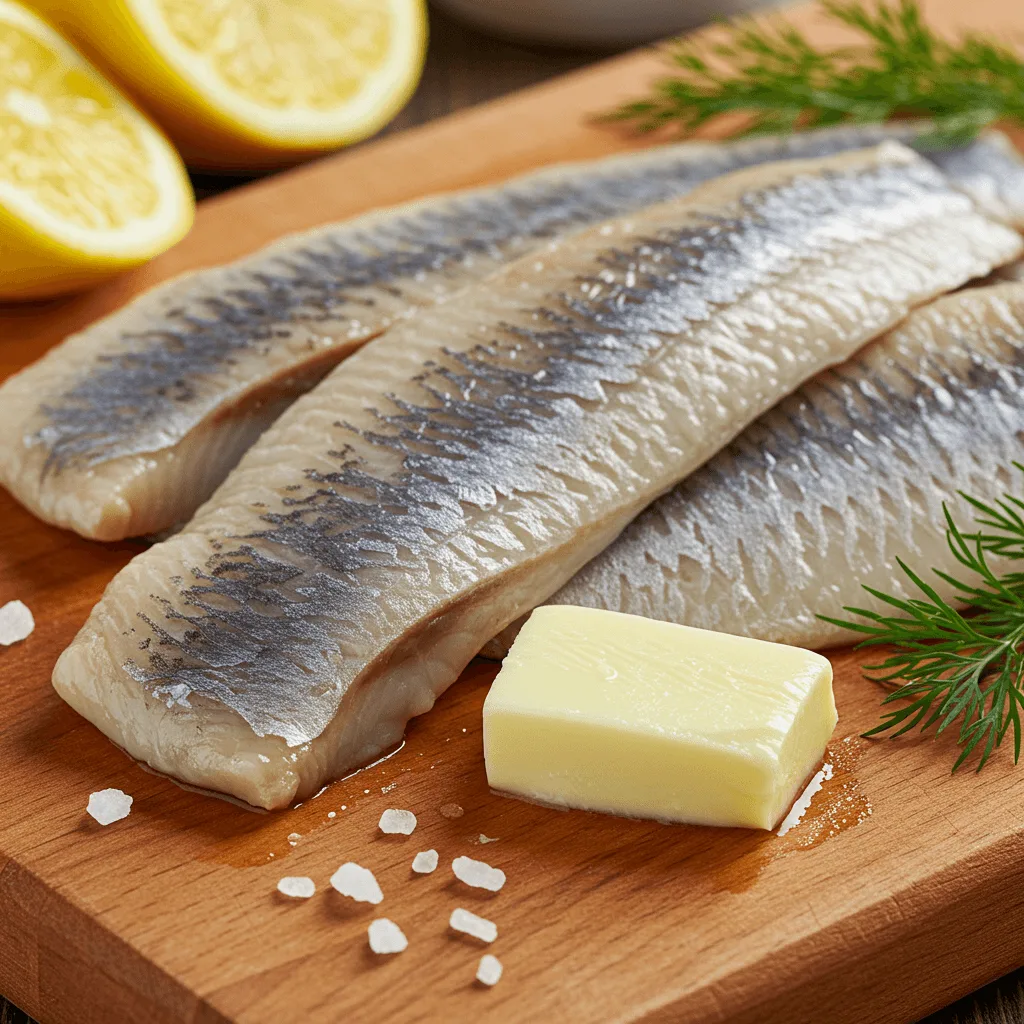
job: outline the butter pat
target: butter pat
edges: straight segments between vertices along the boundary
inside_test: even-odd
[[[772,829],[778,824],[820,761],[837,721],[829,660],[802,649],[656,621],[632,615],[570,606],[545,606],[534,611],[511,648],[484,704],[484,746],[488,782],[493,789],[543,803],[667,821]]]

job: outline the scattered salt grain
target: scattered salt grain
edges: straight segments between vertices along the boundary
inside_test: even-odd
[[[120,790],[111,788],[90,794],[86,812],[100,824],[105,826],[128,816],[134,799]]]
[[[462,855],[452,862],[452,870],[458,879],[468,885],[496,892],[504,886],[507,877],[504,872],[485,863]]]
[[[292,833],[288,835],[287,839],[290,845],[294,847],[301,838],[301,834],[296,833]]]
[[[0,607],[0,645],[8,646],[25,639],[32,633],[35,627],[34,617],[28,607],[19,600],[13,600]]]
[[[299,899],[306,899],[312,897],[315,893],[315,883],[311,878],[303,876],[287,876],[280,879],[277,885],[277,891],[286,896]]]
[[[336,812],[334,811],[330,811],[327,816],[330,820],[336,817]]]
[[[482,844],[493,843],[499,840],[496,838],[488,837],[484,834],[480,834],[478,840],[478,844]]]
[[[486,954],[481,958],[476,975],[476,980],[487,986],[494,986],[500,979],[503,972],[503,966],[499,960],[494,956],[490,954]]]
[[[417,823],[416,815],[407,810],[393,809],[387,809],[382,813],[379,823],[379,830],[386,834],[396,834],[409,835],[415,830]]]
[[[389,784],[385,786],[381,787],[382,794],[386,794],[396,788],[397,784],[397,781],[394,781]]]
[[[401,952],[407,948],[408,942],[406,937],[398,925],[386,918],[375,919],[369,926],[368,931],[369,944],[372,951],[377,954],[393,954]]]
[[[434,872],[438,865],[439,857],[436,850],[431,849],[417,853],[412,862],[412,870],[421,874],[426,874]]]
[[[375,877],[371,871],[353,862],[346,862],[331,876],[330,883],[333,888],[340,893],[358,902],[367,902],[373,904],[380,904],[383,899],[383,894]]]
[[[800,822],[809,807],[814,796],[822,787],[823,783],[831,779],[833,772],[833,766],[829,763],[825,763],[808,784],[803,793],[799,796],[788,814],[779,827],[777,834],[781,837],[785,835]]]
[[[370,790],[368,789],[364,789],[364,795],[368,795],[370,792]]]
[[[497,926],[492,922],[461,908],[456,908],[451,914],[449,923],[451,928],[458,932],[466,934],[486,942],[493,942],[497,936]]]
[[[463,808],[456,803],[449,803],[441,806],[440,813],[444,818],[455,819],[460,818],[464,813]]]

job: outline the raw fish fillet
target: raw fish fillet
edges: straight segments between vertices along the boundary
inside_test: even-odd
[[[543,171],[494,188],[412,203],[290,238],[229,267],[198,271],[157,288],[72,338],[0,387],[0,429],[11,442],[0,448],[0,482],[40,518],[96,539],[111,540],[163,530],[192,515],[263,429],[343,358],[388,327],[559,234],[690,191],[698,183],[738,167],[791,156],[813,156],[870,145],[886,137],[915,139],[921,129],[908,125],[843,129],[723,145],[687,144]],[[929,156],[994,214],[1024,224],[1024,166],[1003,135],[989,134],[968,147],[935,152]]]
[[[53,673],[58,693],[133,756],[181,780],[271,808],[283,807],[396,744],[409,718],[425,712],[489,638],[554,592],[610,542],[640,510],[709,458],[781,397],[894,325],[913,307],[1018,256],[1023,244],[1017,232],[984,216],[927,162],[892,143],[870,150],[814,161],[779,163],[733,173],[678,199],[554,243],[364,347],[270,428],[183,532],[139,555],[116,577]]]
[[[864,591],[861,584],[904,598],[918,595],[896,563],[897,556],[915,568],[949,601],[954,589],[927,570],[963,575],[945,540],[944,501],[962,526],[972,523],[973,512],[957,491],[988,501],[1024,489],[1013,461],[1024,462],[1024,284],[1001,284],[948,295],[912,313],[904,323],[843,365],[822,373],[750,426],[736,441],[635,519],[617,540],[547,602],[608,609],[816,649],[856,639],[858,635],[817,619],[817,615],[849,619],[842,609],[853,606],[882,612],[884,604]],[[501,656],[513,640],[520,622],[506,630],[486,653]]]

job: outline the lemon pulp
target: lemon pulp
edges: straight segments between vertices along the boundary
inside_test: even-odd
[[[0,179],[61,221],[96,231],[121,228],[134,220],[151,216],[158,206],[159,190],[149,176],[150,157],[135,125],[125,120],[121,106],[95,77],[62,63],[55,53],[19,26],[0,22]]]

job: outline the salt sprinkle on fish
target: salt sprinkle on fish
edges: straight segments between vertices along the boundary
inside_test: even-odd
[[[110,788],[90,794],[86,812],[100,824],[105,826],[127,817],[130,813],[134,798],[118,789]]]
[[[462,908],[456,908],[451,914],[449,923],[451,928],[455,931],[469,935],[488,943],[493,942],[497,936],[497,926],[492,922],[476,915]]]
[[[777,834],[781,837],[785,835],[800,822],[810,805],[815,794],[821,789],[824,782],[830,780],[833,774],[833,764],[825,763],[822,768],[813,777],[803,792],[797,799],[790,811],[779,827]]]
[[[467,885],[495,892],[499,891],[505,884],[506,876],[504,872],[485,863],[465,856],[461,856],[452,861],[452,869],[456,877]]]
[[[353,862],[346,862],[340,866],[330,879],[331,886],[340,893],[358,902],[365,902],[373,904],[380,904],[383,899],[383,894],[375,877],[371,871]]]
[[[8,646],[26,639],[33,631],[35,627],[34,617],[28,607],[19,600],[12,600],[0,607],[0,645]]]
[[[395,809],[387,809],[382,813],[379,823],[379,830],[386,834],[396,834],[409,835],[416,829],[417,821],[416,815],[407,810]]]
[[[369,925],[368,932],[369,945],[372,951],[377,954],[393,954],[398,953],[406,949],[408,945],[408,940],[398,925],[386,918],[376,919]]]
[[[307,899],[314,895],[316,890],[315,883],[311,878],[303,876],[287,876],[280,879],[277,884],[277,891],[285,896],[298,899]]]
[[[503,965],[496,957],[490,954],[485,954],[481,959],[479,963],[476,975],[476,980],[487,986],[494,986],[501,978],[503,971]]]
[[[434,872],[438,865],[439,857],[436,850],[432,849],[417,853],[412,862],[412,870],[420,874],[426,874]]]

